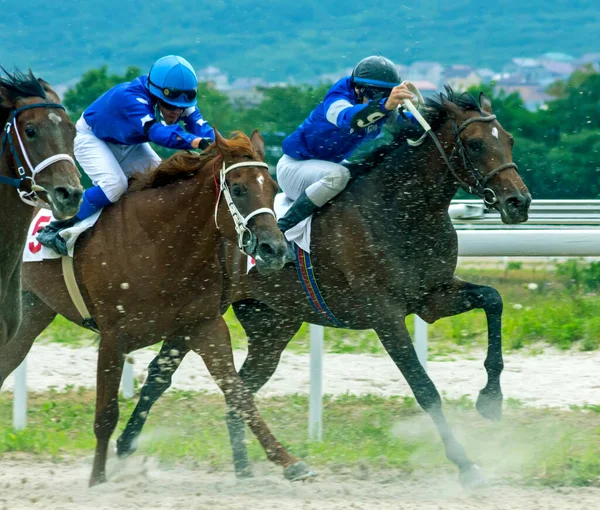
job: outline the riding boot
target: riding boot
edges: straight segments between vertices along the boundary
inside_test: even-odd
[[[65,239],[60,234],[60,232],[75,225],[76,223],[85,219],[97,212],[101,208],[111,203],[99,186],[94,186],[85,190],[80,208],[76,216],[67,220],[57,220],[53,221],[41,229],[36,236],[37,241],[44,246],[54,250],[57,253],[64,256],[68,255],[68,250]]]
[[[304,191],[294,202],[293,204],[283,217],[279,219],[277,223],[280,230],[284,233],[311,215],[320,208],[312,202]]]

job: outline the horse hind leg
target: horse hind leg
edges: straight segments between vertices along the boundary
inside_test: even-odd
[[[254,394],[267,382],[276,370],[282,353],[301,325],[297,320],[278,314],[273,310],[260,302],[253,300],[247,300],[234,303],[233,308],[237,318],[246,332],[248,339],[248,354],[240,370],[240,377],[249,391]],[[245,439],[245,428],[243,419],[231,407],[226,414],[226,419],[232,450],[235,473],[240,478],[251,476]]]
[[[252,395],[245,386],[235,369],[229,331],[223,317],[207,324],[198,332],[202,335],[200,339],[196,338],[188,341],[191,348],[202,356],[206,366],[215,381],[225,396],[227,406],[241,416],[260,442],[269,460],[283,467],[285,477],[290,480],[300,480],[314,475],[305,464],[286,450],[271,432],[261,417],[255,405]]]
[[[39,297],[32,293],[25,291],[22,295],[24,321],[8,343],[0,347],[0,388],[9,375],[18,367],[28,354],[34,341],[39,335],[52,321],[56,315],[56,312],[46,305]]]
[[[504,367],[502,349],[501,323],[503,308],[502,298],[497,290],[493,287],[471,283],[455,278],[450,285],[440,288],[438,292],[431,292],[423,311],[419,313],[422,317],[430,322],[446,317],[457,315],[478,308],[483,309],[486,315],[488,328],[488,347],[487,354],[484,364],[488,377],[487,385],[480,391],[476,405],[478,412],[484,417],[493,421],[501,420],[503,396],[500,381],[500,377]]]
[[[148,375],[140,393],[140,398],[123,432],[117,441],[117,453],[119,457],[125,457],[135,452],[137,448],[137,442],[152,406],[171,385],[173,375],[189,350],[182,337],[168,341],[164,341],[159,353],[148,366]]]

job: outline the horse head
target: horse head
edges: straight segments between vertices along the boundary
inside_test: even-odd
[[[218,202],[214,217],[226,238],[237,239],[238,246],[243,253],[255,259],[258,272],[266,272],[280,269],[284,266],[287,244],[277,225],[273,211],[274,199],[279,187],[268,172],[268,167],[264,160],[264,140],[256,129],[249,138],[242,133],[237,133],[235,137],[229,140],[225,139],[216,130],[215,145],[218,155],[215,162],[215,169],[219,174],[220,180],[218,184],[220,196],[225,199]],[[225,207],[229,208],[229,214],[223,210],[219,217],[218,211]],[[218,221],[218,217],[227,219]]]
[[[24,74],[17,71],[11,74],[6,72],[6,78],[0,78],[0,119],[4,124],[1,150],[9,167],[8,174],[23,200],[32,205],[50,206],[57,219],[66,219],[76,215],[84,192],[79,181],[79,173],[73,158],[75,129],[57,95],[47,82],[34,77],[32,73]]]
[[[446,137],[446,147],[451,147],[451,152],[447,157],[446,162],[457,180],[467,191],[481,197],[488,207],[494,207],[500,214],[503,222],[509,224],[521,223],[528,219],[528,212],[532,197],[519,174],[517,165],[513,162],[512,155],[514,139],[500,124],[493,112],[490,98],[482,92],[479,96],[479,105],[470,94],[462,94],[456,98],[451,89],[447,87],[448,95],[440,94],[440,103],[428,102],[431,108],[441,107],[446,115],[446,123],[451,124],[451,135]]]

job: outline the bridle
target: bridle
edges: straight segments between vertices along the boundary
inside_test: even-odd
[[[36,207],[49,208],[49,205],[38,196],[36,192],[47,192],[44,188],[38,185],[35,180],[37,174],[51,165],[60,161],[68,161],[77,169],[75,162],[71,156],[67,154],[55,154],[41,161],[35,166],[32,165],[18,130],[17,119],[20,113],[27,110],[35,108],[58,108],[65,110],[64,105],[53,103],[34,103],[12,110],[3,131],[1,144],[0,157],[3,156],[7,146],[13,158],[16,168],[15,172],[17,177],[13,178],[0,175],[0,184],[5,184],[16,188],[18,194],[21,200],[27,204]],[[14,132],[22,155],[30,174],[31,175],[27,175],[23,164],[15,147],[13,136]],[[22,189],[28,180],[31,184],[30,191]]]
[[[220,173],[219,192],[215,207],[215,223],[218,229],[218,209],[221,196],[223,195],[233,220],[238,239],[238,247],[242,253],[253,258],[257,243],[256,235],[247,227],[249,221],[254,217],[261,214],[269,214],[276,218],[275,212],[272,209],[265,207],[257,209],[244,217],[235,204],[231,195],[229,187],[226,181],[226,177],[229,172],[237,168],[246,167],[262,167],[268,169],[268,165],[261,161],[246,161],[233,164],[227,167],[224,161]]]
[[[487,187],[488,182],[496,175],[503,171],[511,168],[518,171],[517,165],[513,162],[506,163],[501,165],[485,175],[480,172],[473,162],[460,136],[463,131],[473,123],[482,122],[487,123],[496,120],[496,115],[491,115],[469,118],[459,126],[453,120],[454,145],[450,157],[447,156],[438,138],[429,125],[411,101],[405,100],[404,104],[426,132],[417,140],[406,140],[410,146],[420,146],[429,134],[448,168],[464,190],[481,198],[489,209],[499,201],[496,194],[491,188]],[[470,177],[475,183],[470,184],[460,177],[452,162],[456,157],[461,157],[465,169],[469,171]]]

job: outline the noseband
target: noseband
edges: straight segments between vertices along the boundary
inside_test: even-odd
[[[40,199],[36,192],[47,191],[37,184],[35,180],[36,175],[46,168],[55,163],[61,161],[68,161],[77,169],[75,162],[71,156],[67,154],[55,154],[41,161],[34,167],[30,160],[18,130],[17,121],[18,115],[24,111],[35,108],[55,108],[66,109],[61,104],[51,103],[34,103],[12,110],[11,114],[5,126],[1,143],[0,158],[3,155],[8,144],[10,153],[16,166],[16,178],[12,178],[4,176],[0,176],[0,184],[6,184],[16,188],[18,194],[22,201],[31,206],[38,207],[48,208],[48,204]],[[25,168],[16,150],[13,138],[13,132],[17,139],[22,155],[31,175],[26,174]],[[21,188],[27,181],[31,181],[31,190],[27,191]]]

